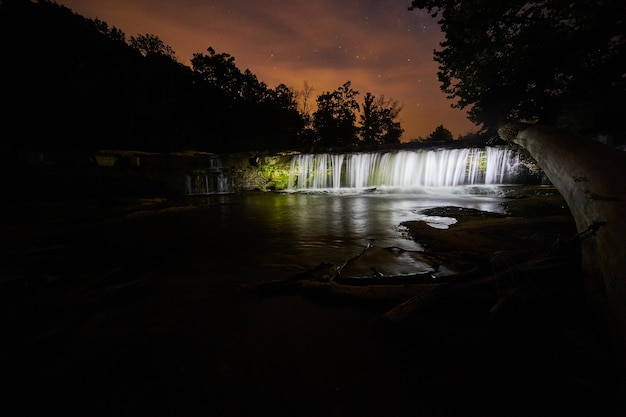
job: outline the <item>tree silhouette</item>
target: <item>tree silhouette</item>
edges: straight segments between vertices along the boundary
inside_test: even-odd
[[[597,317],[603,320],[614,347],[621,392],[626,368],[626,247],[623,243],[626,227],[624,219],[626,187],[623,181],[626,154],[582,135],[610,132],[623,138],[626,95],[623,64],[626,50],[626,8],[620,0],[595,1],[577,0],[566,2],[509,0],[489,3],[478,0],[414,0],[411,7],[424,8],[441,17],[439,21],[446,36],[442,50],[435,52],[435,59],[440,65],[439,77],[444,91],[457,100],[458,107],[472,106],[469,118],[489,128],[496,128],[499,136],[526,149],[566,200],[577,227],[576,243],[580,245],[582,276],[589,301]],[[534,124],[516,120],[498,123],[507,119],[531,119]]]
[[[173,60],[176,60],[175,52],[171,47],[163,42],[157,35],[147,34],[143,35],[137,35],[137,37],[131,36],[130,39],[130,46],[140,52],[144,56],[151,54],[167,56]]]
[[[242,73],[236,64],[234,57],[227,53],[217,53],[211,46],[207,50],[209,54],[195,53],[191,61],[194,72],[199,75],[201,79],[210,85],[220,90],[226,95],[232,98],[238,98],[249,101],[258,102],[263,99],[267,89],[266,85],[258,80],[256,76],[247,69]]]
[[[324,146],[346,146],[355,144],[357,140],[356,113],[360,107],[355,97],[360,93],[352,89],[350,80],[339,86],[335,91],[322,93],[317,99],[317,109],[313,115],[313,125],[317,134],[317,144]]]
[[[369,92],[364,96],[364,101],[362,111],[360,118],[361,125],[359,129],[359,135],[363,143],[369,145],[375,145],[395,143],[399,143],[403,130],[400,123],[396,120],[402,108],[397,102],[385,99],[383,96],[377,98]]]
[[[623,115],[626,111],[626,94],[623,65],[626,48],[625,28],[626,8],[622,0],[576,0],[570,2],[510,0],[486,3],[479,0],[413,0],[410,8],[424,8],[438,18],[445,37],[440,50],[435,51],[435,59],[440,65],[439,78],[444,92],[457,101],[454,106],[468,109],[471,121],[492,129],[500,121],[508,119],[538,120],[542,124],[556,125],[583,133],[612,130],[624,134]]]
[[[372,97],[368,105],[366,118],[360,121],[367,127],[360,131],[356,121],[359,105],[356,100],[358,94],[348,81],[333,92],[326,92],[317,98],[317,110],[313,112],[311,87],[305,81],[304,92],[297,93],[282,83],[272,90],[249,70],[240,71],[233,56],[227,53],[218,53],[211,46],[203,53],[193,54],[190,67],[177,62],[173,49],[154,34],[137,34],[127,42],[124,32],[98,19],[87,19],[51,1],[5,0],[0,2],[0,46],[8,60],[0,69],[4,106],[3,127],[12,154],[27,151],[55,151],[70,150],[90,152],[99,149],[127,149],[164,152],[186,149],[215,152],[307,147],[317,143],[324,146],[351,146],[359,144],[358,135],[367,132],[367,142],[390,143],[397,141],[402,130],[395,119],[400,108],[394,102]],[[21,132],[17,137],[9,132]]]
[[[443,125],[438,125],[435,129],[426,139],[427,141],[438,142],[449,142],[454,140],[453,136],[450,130],[446,129]]]
[[[314,89],[306,80],[303,83],[303,89],[297,92],[297,96],[301,101],[301,114],[305,121],[305,126],[310,127],[312,123],[311,105],[310,104],[311,95]]]

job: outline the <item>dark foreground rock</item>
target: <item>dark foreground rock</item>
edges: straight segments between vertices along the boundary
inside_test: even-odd
[[[157,200],[116,208],[77,204],[50,205],[6,210],[2,221],[1,350],[3,393],[1,415],[128,416],[484,416],[623,415],[623,397],[605,331],[589,312],[582,289],[575,236],[569,216],[558,203],[535,202],[545,214],[516,212],[527,199],[512,199],[508,216],[441,208],[438,214],[455,214],[459,223],[443,231],[420,223],[406,224],[412,234],[429,252],[474,262],[481,270],[466,281],[388,286],[359,285],[359,297],[351,287],[330,280],[337,265],[327,265],[291,281],[297,286],[279,285],[243,290],[203,260],[205,248],[191,230],[181,232],[172,208]],[[154,223],[141,221],[146,211],[157,212]]]

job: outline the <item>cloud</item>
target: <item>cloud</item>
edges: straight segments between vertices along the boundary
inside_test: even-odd
[[[456,135],[466,133],[474,128],[462,112],[451,108],[436,79],[437,65],[433,60],[433,51],[443,38],[435,21],[425,12],[407,10],[410,0],[379,1],[359,0],[348,2],[337,0],[267,0],[262,2],[235,0],[180,0],[176,2],[156,2],[152,0],[63,0],[58,2],[89,18],[97,17],[124,31],[128,37],[148,33],[156,35],[173,48],[180,62],[188,64],[194,53],[205,53],[208,47],[233,55],[240,70],[249,69],[271,88],[283,83],[295,89],[301,89],[305,80],[315,88],[314,95],[333,90],[350,79],[355,90],[384,96],[404,104],[404,109],[400,114],[405,130],[404,140],[428,135],[441,123]]]

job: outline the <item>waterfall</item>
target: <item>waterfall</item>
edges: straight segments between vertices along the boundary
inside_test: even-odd
[[[519,162],[519,154],[506,147],[487,147],[483,148],[472,148],[407,151],[358,153],[342,154],[308,154],[294,155],[291,161],[288,190],[389,187],[445,187],[461,185],[500,184],[510,181]]]
[[[194,171],[185,177],[185,195],[198,195],[215,194],[228,193],[232,192],[232,179],[224,173],[222,163],[220,159],[215,158],[209,160],[209,166],[206,168]]]

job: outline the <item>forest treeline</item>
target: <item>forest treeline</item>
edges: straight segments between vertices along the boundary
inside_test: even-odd
[[[412,0],[409,10],[422,9],[436,19],[444,34],[444,40],[434,52],[434,59],[439,65],[438,77],[441,89],[453,103],[453,107],[467,110],[468,119],[478,125],[482,125],[481,132],[491,131],[495,136],[499,126],[510,121],[523,121],[554,127],[572,134],[595,139],[612,146],[621,146],[626,149],[626,76],[624,64],[626,55],[626,3],[622,0],[576,0],[564,1],[542,0],[502,0],[491,2],[480,0]]]
[[[0,4],[0,37],[5,58],[1,71],[3,99],[5,103],[2,126],[6,145],[15,151],[125,149],[165,152],[187,150],[222,152],[295,149],[399,143],[403,130],[397,118],[402,106],[394,101],[367,93],[358,101],[359,92],[347,81],[335,90],[321,93],[312,104],[311,87],[305,81],[303,91],[295,91],[283,84],[270,88],[249,70],[240,70],[231,54],[217,52],[210,46],[205,52],[193,54],[190,67],[178,62],[173,49],[153,34],[126,36],[123,31],[98,19],[88,19],[52,1],[2,0]]]

